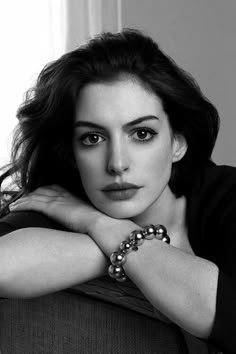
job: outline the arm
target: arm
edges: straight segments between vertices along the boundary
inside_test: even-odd
[[[216,265],[204,259],[186,253],[172,246],[153,240],[153,242],[144,242],[142,250],[140,247],[140,254],[132,252],[125,266],[125,270],[127,274],[136,284],[153,305],[157,308],[170,319],[184,329],[197,337],[206,338],[210,335],[213,325],[215,316],[218,269]]]
[[[236,291],[235,262],[235,230],[235,204],[229,206],[227,214],[224,202],[224,213],[220,215],[224,222],[219,221],[221,228],[217,227],[211,237],[214,248],[217,253],[214,259],[219,259],[220,265],[220,272],[215,264],[205,259],[195,256],[181,241],[183,235],[179,238],[171,234],[171,245],[167,245],[157,240],[146,241],[137,252],[131,252],[124,267],[127,274],[136,284],[153,305],[182,327],[197,336],[204,338],[208,337],[227,351],[234,353],[236,346],[235,336],[236,316],[235,295]],[[119,220],[110,218],[99,213],[91,223],[85,216],[89,215],[89,220],[94,211],[89,209],[80,201],[75,203],[70,197],[66,196],[67,203],[61,203],[60,199],[48,204],[49,197],[45,197],[45,203],[37,198],[36,202],[32,199],[23,201],[18,210],[36,210],[44,213],[55,220],[60,221],[67,226],[76,224],[81,228],[81,222],[86,225],[84,233],[88,233],[107,256],[118,249],[120,242],[127,239],[129,233],[139,227],[134,223],[127,220]],[[61,214],[58,208],[58,202],[63,206]],[[65,213],[66,204],[72,212]],[[215,237],[224,240],[218,244]],[[236,200],[230,192],[230,200]],[[68,215],[72,217],[71,221],[67,219]],[[227,235],[227,238],[222,239],[222,235]],[[50,210],[44,206],[51,205]],[[76,213],[72,213],[75,208]]]
[[[176,243],[172,237],[172,245],[168,245],[155,239],[151,240],[147,240],[140,246],[138,252],[129,252],[124,268],[126,273],[154,306],[171,320],[192,334],[199,337],[206,338],[210,335],[214,321],[216,304],[216,298],[218,275],[218,269],[216,265],[204,259],[188,253],[174,246]],[[140,227],[129,221],[117,221],[107,223],[101,219],[93,228],[90,233],[99,246],[107,256],[118,249],[119,243],[126,239],[131,231]]]
[[[96,244],[87,234],[87,225],[93,224],[94,221],[100,213],[85,202],[76,198],[59,186],[52,186],[39,188],[30,194],[18,200],[10,209],[16,212],[11,222],[13,226],[9,229],[20,229],[11,232],[0,238],[0,296],[7,297],[32,297],[42,295],[84,282],[102,275],[107,271],[106,265],[107,261],[106,257]],[[32,210],[43,214],[64,226],[64,231],[54,230],[54,226],[51,225],[49,229],[42,226],[30,228],[33,222],[20,221],[21,216],[16,213],[23,210]],[[14,225],[14,221],[17,217],[16,225]],[[2,220],[5,225],[7,220]],[[23,223],[24,230],[21,228]]]
[[[171,235],[171,246],[155,240],[145,241],[138,252],[132,252],[128,255],[125,270],[127,274],[136,284],[153,305],[166,316],[194,335],[206,338],[210,333],[214,321],[218,268],[212,263],[177,248],[182,246],[181,241],[182,237]],[[17,202],[16,210],[37,210],[42,212],[58,221],[62,222],[69,229],[75,232],[80,232],[88,234],[92,237],[102,251],[109,257],[111,253],[117,250],[121,241],[126,240],[130,232],[140,227],[131,221],[114,219],[107,216],[98,211],[93,207],[74,197],[60,188],[53,186],[38,189],[33,193]]]
[[[39,296],[75,285],[103,275],[107,272],[107,259],[93,240],[88,235],[62,231],[39,228],[27,228],[14,231],[0,238],[0,297],[32,297]]]

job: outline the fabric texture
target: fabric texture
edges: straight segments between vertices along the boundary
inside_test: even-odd
[[[188,353],[183,335],[175,325],[171,326],[157,320],[149,318],[132,311],[79,294],[68,293],[64,291],[33,299],[19,300],[1,300],[0,305],[0,336],[2,353],[27,354],[52,353],[63,354],[68,353],[92,354],[96,353],[105,354],[125,354],[130,353],[141,354],[148,353],[183,354]],[[193,354],[200,354],[196,350]]]
[[[191,194],[187,196],[187,217],[189,233],[189,239],[194,252],[197,255],[213,262],[220,268],[217,292],[217,306],[214,327],[209,340],[218,347],[225,353],[236,353],[236,257],[235,257],[236,245],[236,168],[225,166],[215,166],[212,162],[204,170],[200,171],[193,182],[193,186]],[[91,297],[111,303],[115,304],[144,315],[143,318],[160,318],[158,314],[152,306],[135,286],[132,282],[124,283],[127,285],[116,287],[110,279],[104,277],[73,288],[69,291],[79,294],[84,293]],[[26,212],[13,212],[0,220],[0,235],[4,235],[16,229],[28,227],[44,227],[65,230],[60,224],[56,223],[40,213],[24,211]],[[161,318],[163,320],[158,322],[165,323],[165,318]],[[203,347],[199,353],[203,353]]]

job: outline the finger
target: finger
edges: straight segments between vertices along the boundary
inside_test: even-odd
[[[42,205],[46,205],[53,201],[57,200],[58,196],[58,194],[48,195],[51,193],[46,194],[45,192],[41,191],[41,194],[34,192],[31,193],[16,200],[15,202],[11,203],[12,208],[17,206],[24,206],[33,207],[39,203]]]
[[[60,194],[61,195],[72,195],[68,190],[63,187],[59,185],[52,185],[51,184],[50,189]]]
[[[9,207],[10,211],[32,210],[38,211],[42,211],[45,209],[46,201],[45,199],[41,198],[38,197],[36,201],[36,198],[32,198],[24,197],[25,198],[21,198],[15,202],[11,204],[10,205]]]
[[[67,192],[67,190],[63,187],[61,185],[55,184],[53,184],[47,187],[50,187],[55,190],[59,191],[63,191]]]
[[[38,196],[47,197],[57,197],[62,195],[62,193],[66,190],[62,189],[57,189],[51,186],[43,186],[45,187],[40,187],[29,193],[24,196],[27,197]]]
[[[46,187],[40,187],[38,188],[32,192],[27,195],[36,195],[49,196],[53,196],[58,195],[58,191],[57,191],[49,186],[44,186]]]

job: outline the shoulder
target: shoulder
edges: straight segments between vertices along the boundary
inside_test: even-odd
[[[236,242],[236,168],[231,166],[218,166],[213,163],[208,163],[198,174],[193,182],[192,191],[188,198],[188,212],[189,238],[194,249],[202,255],[206,255],[208,250],[212,250],[218,246],[222,249],[221,243],[227,232],[227,242]]]
[[[193,181],[192,191],[188,198],[190,206],[195,204],[195,206],[199,205],[204,202],[206,209],[214,205],[214,210],[222,202],[228,199],[234,199],[236,196],[236,167],[224,165],[218,166],[213,163],[209,163],[198,173]]]
[[[195,181],[196,187],[200,188],[206,192],[209,191],[214,188],[218,186],[217,191],[219,193],[229,190],[228,189],[236,186],[236,167],[224,165],[220,165],[220,166],[213,163],[209,163],[202,169],[196,177]]]

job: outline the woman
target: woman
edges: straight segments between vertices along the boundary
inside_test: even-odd
[[[218,115],[216,109],[203,95],[194,80],[159,49],[152,39],[135,30],[125,30],[116,34],[105,33],[91,40],[85,45],[63,56],[43,69],[33,90],[29,92],[18,112],[19,124],[14,141],[11,167],[2,175],[2,181],[9,176],[13,177],[19,189],[2,207],[2,215],[6,214],[9,206],[11,213],[2,219],[1,231],[8,236],[1,238],[0,257],[4,276],[0,280],[2,297],[35,297],[52,292],[105,275],[109,266],[109,275],[121,282],[129,278],[144,295],[149,302],[167,319],[193,335],[213,343],[226,352],[236,352],[236,342],[234,332],[236,321],[236,275],[235,252],[236,171],[233,167],[217,166],[210,160],[218,130]],[[37,224],[24,219],[24,210],[37,211],[56,221],[55,229],[46,229]]]

